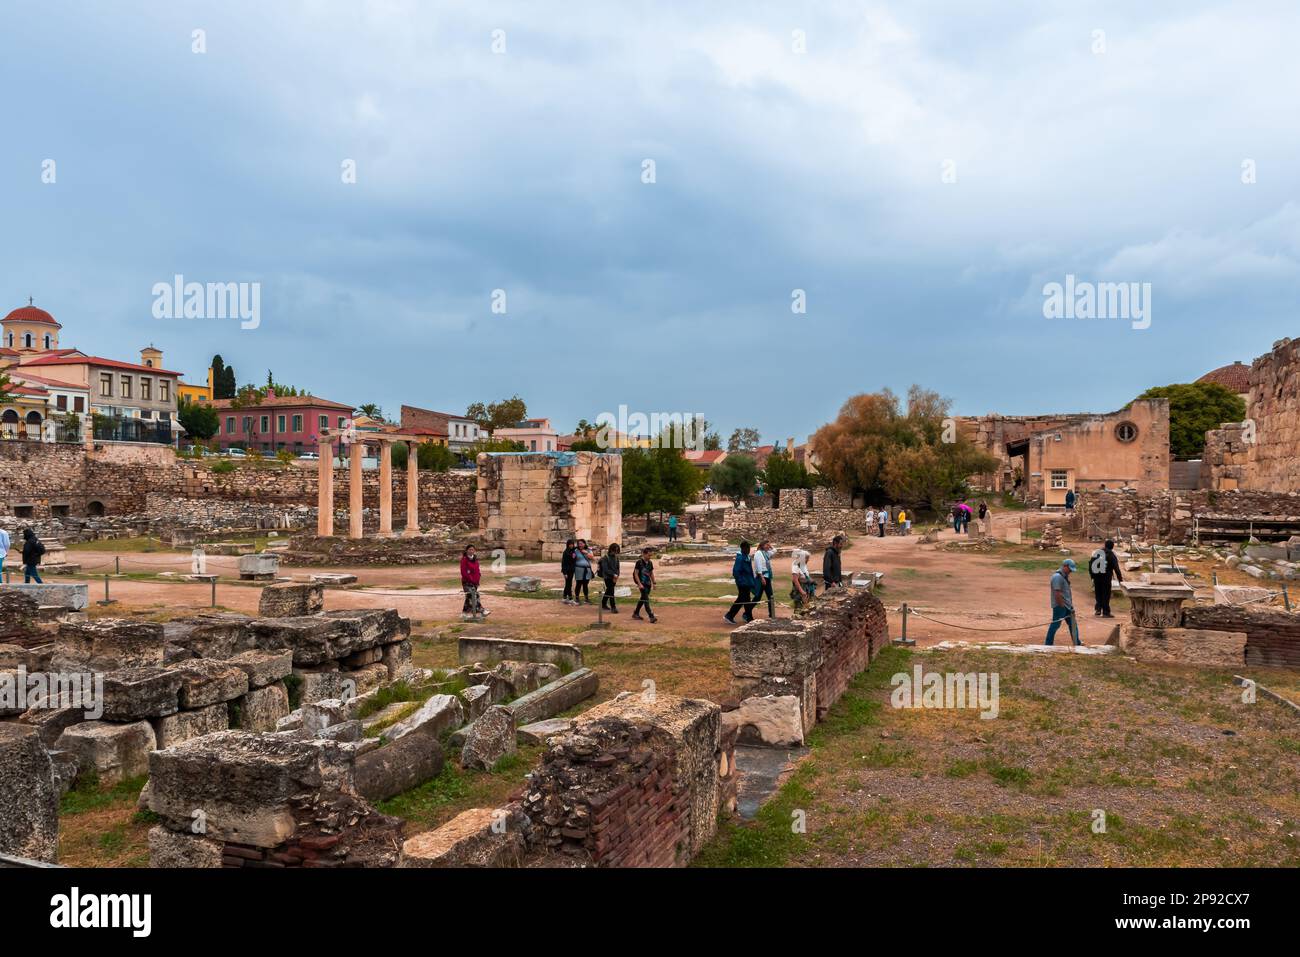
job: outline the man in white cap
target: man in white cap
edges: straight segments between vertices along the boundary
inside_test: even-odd
[[[1067,621],[1076,647],[1082,644],[1079,638],[1069,579],[1071,574],[1077,567],[1073,560],[1067,559],[1062,562],[1060,569],[1051,578],[1051,590],[1052,620],[1047,633],[1045,644],[1049,646],[1053,645],[1055,635],[1062,621]]]

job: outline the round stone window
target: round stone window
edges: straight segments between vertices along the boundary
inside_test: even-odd
[[[1132,422],[1126,421],[1119,424],[1116,428],[1115,434],[1119,441],[1127,443],[1133,441],[1138,436],[1138,429]]]

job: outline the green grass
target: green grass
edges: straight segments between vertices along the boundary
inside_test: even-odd
[[[1060,567],[1062,561],[1054,559],[1018,559],[1000,562],[1000,567],[1029,572],[1039,572],[1054,571]]]
[[[516,784],[522,786],[524,773],[534,765],[541,749],[536,746],[523,746],[516,753],[503,756],[490,772],[462,769],[454,758],[449,758],[438,775],[418,786],[379,804],[378,808],[383,813],[397,816],[421,826],[407,831],[413,833],[425,826],[436,826],[463,809],[488,806],[504,798]]]
[[[148,779],[147,775],[126,779],[107,788],[101,788],[97,776],[92,773],[79,776],[75,786],[62,797],[60,805],[60,814],[73,815],[109,808],[124,801],[135,801]]]

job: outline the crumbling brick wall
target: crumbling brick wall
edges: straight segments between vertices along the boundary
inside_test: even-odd
[[[555,738],[525,791],[524,808],[534,824],[534,840],[545,851],[571,855],[600,866],[684,866],[714,834],[720,797],[719,773],[722,756],[720,707],[710,702],[667,695],[625,693],[580,715],[570,733]]]
[[[1120,539],[1136,536],[1147,541],[1171,544],[1186,544],[1194,540],[1198,524],[1208,527],[1218,518],[1267,521],[1287,521],[1300,524],[1300,492],[1282,492],[1203,489],[1164,491],[1146,495],[1128,491],[1089,491],[1081,493],[1076,505],[1080,528],[1093,540],[1109,537]]]
[[[1246,652],[1246,664],[1261,667],[1281,667],[1300,668],[1300,616],[1280,609],[1220,604],[1185,607],[1183,614],[1184,628],[1229,632],[1243,632],[1247,635]]]
[[[1270,352],[1255,359],[1250,368],[1246,415],[1254,433],[1248,442],[1241,424],[1229,424],[1221,429],[1208,432],[1202,473],[1204,485],[1226,491],[1234,488],[1280,492],[1300,491],[1300,340],[1285,338],[1275,342]]]

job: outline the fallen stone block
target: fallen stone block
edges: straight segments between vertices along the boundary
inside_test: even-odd
[[[511,591],[529,593],[541,591],[541,579],[536,577],[526,576],[515,576],[508,579],[505,586],[507,591]]]
[[[19,723],[36,729],[44,745],[48,748],[53,748],[61,734],[70,727],[88,720],[93,720],[84,708],[76,707],[33,707],[19,717]]]
[[[373,803],[383,801],[413,788],[436,776],[442,769],[444,761],[443,751],[439,743],[437,724],[427,723],[412,732],[357,757],[354,773],[358,793]]]
[[[312,582],[328,587],[337,587],[356,583],[358,579],[356,575],[340,573],[317,573],[310,576]]]
[[[161,826],[155,826],[148,831],[148,843],[151,868],[220,868],[222,864],[223,843],[204,836],[190,833],[180,833]]]
[[[731,674],[738,677],[801,676],[814,674],[822,662],[821,623],[802,619],[760,619],[732,630],[730,641]]]
[[[516,725],[513,713],[506,707],[495,705],[486,710],[467,730],[466,738],[461,755],[461,767],[490,771],[502,757],[517,752]]]
[[[471,685],[460,694],[465,704],[465,717],[467,722],[472,722],[482,715],[493,703],[492,689],[488,684]]]
[[[482,808],[467,810],[439,828],[413,836],[404,843],[398,867],[411,868],[473,867],[480,868],[511,867],[521,866],[526,852],[531,826],[528,816],[515,804],[502,809]]]
[[[229,726],[229,711],[225,701],[194,710],[181,711],[173,715],[152,719],[151,724],[154,730],[158,749],[171,747],[200,736],[227,730]]]
[[[598,690],[599,682],[597,673],[587,668],[580,668],[506,705],[513,713],[517,725],[534,723],[554,716],[571,708],[592,695]]]
[[[251,690],[244,696],[231,703],[231,726],[240,730],[260,732],[270,732],[289,729],[280,727],[280,722],[290,715],[289,699],[287,691],[282,684],[276,683],[264,687]]]
[[[166,642],[188,649],[194,657],[227,660],[256,647],[252,626],[253,619],[246,616],[232,613],[214,613],[168,622],[164,627]]]
[[[517,740],[520,745],[546,745],[552,738],[568,732],[572,729],[573,718],[552,718],[517,727]]]
[[[391,609],[351,609],[328,612],[322,615],[284,618],[260,618],[251,623],[257,647],[266,650],[290,649],[293,653],[295,668],[311,667],[337,661],[355,653],[380,645],[389,644],[409,637],[410,621]]]
[[[511,696],[518,697],[536,690],[561,676],[559,666],[550,663],[502,661],[495,671],[504,679]]]
[[[123,619],[96,619],[81,621],[68,621],[60,624],[56,641],[58,657],[100,671],[162,665],[165,642],[163,624]]]
[[[265,552],[243,555],[239,559],[239,572],[241,580],[262,581],[273,581],[278,573],[280,556],[276,554]]]
[[[273,618],[314,615],[324,611],[323,586],[317,583],[306,583],[285,582],[268,585],[262,590],[259,601],[259,617]]]
[[[401,641],[383,645],[381,661],[387,670],[390,681],[397,681],[410,666],[412,658],[412,645],[408,638]]]
[[[250,650],[240,653],[229,659],[227,663],[242,670],[247,675],[249,687],[256,689],[275,683],[289,676],[293,669],[292,653],[288,651],[272,651]]]
[[[138,667],[106,672],[103,677],[103,690],[102,715],[106,720],[127,722],[163,716],[177,712],[179,705],[179,692],[184,677],[176,671],[159,667]]]
[[[737,709],[723,713],[721,718],[724,729],[734,726],[737,730],[737,743],[786,748],[804,744],[804,727],[799,698],[793,695],[752,697],[742,700]]]
[[[56,606],[69,611],[83,611],[89,606],[89,592],[87,583],[77,583],[21,584],[0,584],[0,592],[12,591],[33,598],[39,606]]]
[[[51,760],[36,730],[11,723],[0,723],[0,853],[50,863],[57,860],[59,793],[56,788]]]
[[[116,723],[105,721],[82,722],[69,728],[60,736],[56,749],[70,752],[77,756],[78,765],[82,774],[93,772],[101,784],[110,785],[149,773],[149,756],[157,747],[156,736],[150,722],[141,720],[129,723]]]
[[[458,657],[462,664],[507,660],[517,661],[548,662],[566,668],[580,668],[583,664],[582,650],[577,646],[570,644],[486,637],[476,637],[462,636],[458,642]]]
[[[438,737],[446,731],[460,727],[464,720],[464,712],[460,699],[453,695],[436,694],[432,696],[419,707],[413,714],[382,731],[382,737],[387,741],[392,742],[429,725],[429,732]]]
[[[181,708],[194,709],[235,699],[247,693],[249,686],[248,676],[243,670],[229,663],[213,659],[195,658],[184,661],[173,667],[172,671],[182,677],[177,700]]]
[[[309,732],[315,734],[323,731],[331,726],[351,720],[351,704],[340,699],[323,699],[310,703],[305,703],[302,708],[303,728]]]

